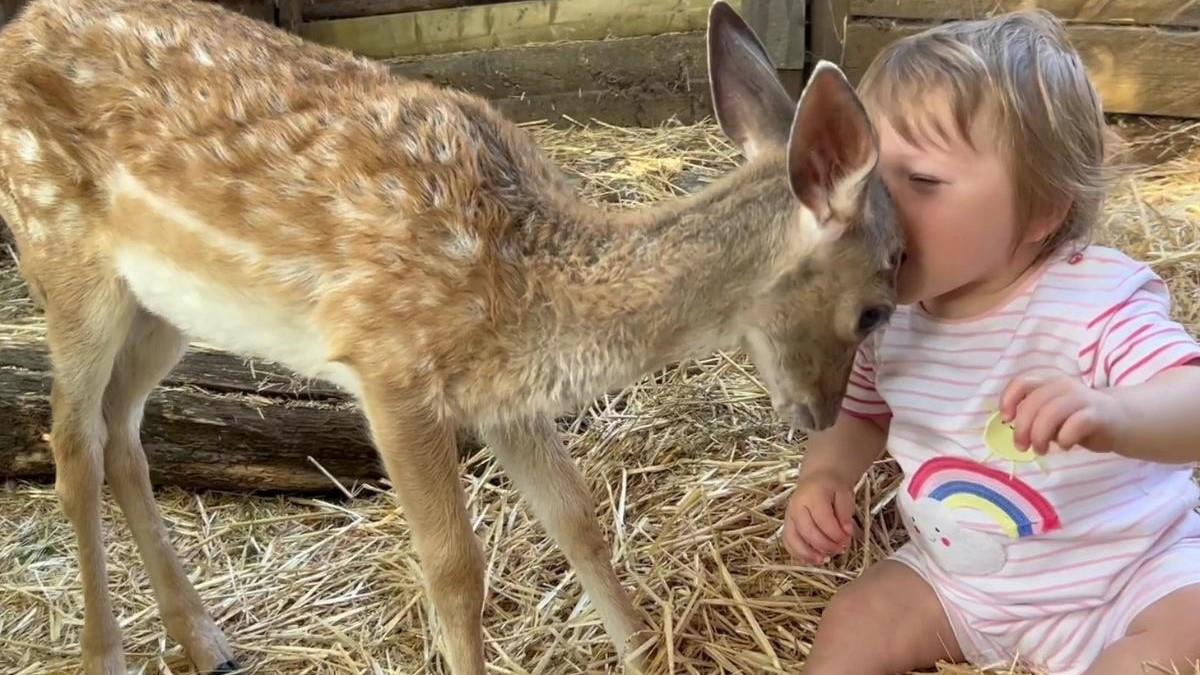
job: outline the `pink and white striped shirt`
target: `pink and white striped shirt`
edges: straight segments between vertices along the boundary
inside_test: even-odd
[[[1057,448],[1035,461],[1031,454],[999,456],[985,445],[983,432],[1005,386],[1017,375],[1076,376],[1094,388],[1140,384],[1165,370],[1200,358],[1200,347],[1182,326],[1170,319],[1170,299],[1164,283],[1149,268],[1110,248],[1092,246],[1071,259],[1051,258],[1012,297],[985,315],[955,322],[933,318],[916,305],[899,309],[886,329],[876,333],[859,349],[843,408],[849,414],[888,424],[888,452],[898,461],[905,477],[897,499],[911,538],[934,563],[930,574],[971,620],[1031,619],[1102,605],[1121,590],[1135,566],[1195,528],[1200,518],[1194,511],[1200,496],[1189,466],[1165,465],[1077,449],[1068,452]]]

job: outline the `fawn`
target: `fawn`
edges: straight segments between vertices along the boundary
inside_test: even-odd
[[[0,35],[0,213],[16,235],[23,276],[44,312],[53,369],[51,438],[60,503],[76,534],[85,605],[81,655],[88,675],[125,673],[121,637],[108,595],[99,505],[105,479],[133,532],[168,632],[202,673],[236,669],[229,644],[186,577],[157,510],[138,433],[145,399],[194,339],[284,364],[300,374],[333,382],[355,395],[408,520],[432,603],[444,629],[445,658],[455,674],[482,674],[483,561],[458,480],[456,433],[477,431],[572,565],[620,653],[645,625],[607,560],[608,548],[584,482],[562,447],[553,417],[680,359],[744,346],[780,415],[804,428],[823,428],[834,421],[858,342],[889,318],[901,241],[876,165],[876,134],[849,82],[833,64],[819,64],[796,105],[788,98],[760,41],[730,6],[719,0],[710,9],[708,35],[711,89],[718,123],[748,160],[700,193],[642,209],[606,209],[585,204],[525,133],[476,96],[395,78],[385,65],[328,48],[209,4],[183,0],[35,0]]]

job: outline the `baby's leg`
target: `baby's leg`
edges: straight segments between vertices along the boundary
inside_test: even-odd
[[[1125,637],[1110,645],[1089,668],[1086,675],[1139,675],[1143,673],[1191,673],[1200,668],[1200,607],[1200,585],[1190,585],[1173,592],[1144,609],[1130,625]]]
[[[947,617],[933,589],[914,571],[902,563],[886,560],[871,567],[859,578],[837,593],[824,614],[804,671],[804,675],[889,675],[932,666],[939,661],[961,662],[963,657]]]

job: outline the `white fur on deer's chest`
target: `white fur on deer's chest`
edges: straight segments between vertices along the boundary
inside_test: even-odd
[[[116,259],[119,272],[143,307],[174,325],[193,339],[233,353],[276,361],[307,377],[329,380],[353,393],[357,393],[358,383],[354,373],[343,365],[329,362],[325,339],[303,314],[290,312],[266,302],[251,291],[242,291],[182,269],[150,251],[129,247],[117,251]]]

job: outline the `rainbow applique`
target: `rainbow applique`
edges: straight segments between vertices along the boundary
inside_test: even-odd
[[[977,510],[987,515],[1012,539],[1042,534],[1061,528],[1057,511],[1043,496],[1021,480],[1003,472],[965,459],[946,457],[938,457],[923,464],[912,477],[907,490],[913,501],[924,498],[940,502],[948,509],[964,508]]]

